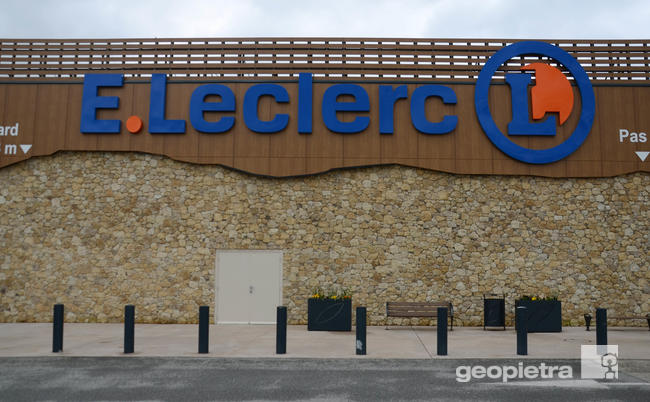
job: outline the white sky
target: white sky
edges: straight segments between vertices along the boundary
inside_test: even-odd
[[[342,0],[299,1],[277,0],[159,0],[153,1],[121,0],[0,0],[0,38],[71,38],[264,37],[272,36],[313,37],[487,38],[644,39],[650,38],[650,1],[646,0],[442,0],[366,1]]]

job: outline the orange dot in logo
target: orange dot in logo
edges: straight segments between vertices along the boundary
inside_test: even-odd
[[[137,116],[132,116],[130,117],[129,117],[126,123],[127,130],[131,133],[135,134],[140,132],[143,126],[143,123],[141,119]]]

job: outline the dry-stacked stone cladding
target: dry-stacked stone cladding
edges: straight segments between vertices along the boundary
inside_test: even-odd
[[[181,163],[162,157],[132,153],[61,153],[48,157],[34,158],[0,170],[0,322],[50,321],[53,303],[65,303],[68,322],[122,322],[124,304],[136,304],[136,321],[152,323],[197,323],[198,305],[215,305],[215,251],[223,249],[283,249],[283,303],[288,307],[290,324],[306,323],[307,297],[315,286],[351,288],[354,305],[367,305],[370,324],[384,324],[386,301],[452,300],[459,325],[482,325],[482,293],[506,293],[507,323],[512,324],[514,299],[521,295],[557,295],[562,302],[564,325],[582,325],[582,314],[601,306],[616,312],[638,314],[650,312],[650,175],[643,173],[599,179],[558,179],[518,176],[463,176],[398,166],[342,170],[314,176],[282,179],[258,177],[221,167]],[[391,323],[427,324],[427,320],[395,320]],[[631,321],[612,324],[647,325]]]

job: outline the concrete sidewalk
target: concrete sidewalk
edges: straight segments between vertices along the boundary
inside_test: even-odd
[[[532,333],[528,335],[528,356],[516,356],[516,333],[512,328],[502,331],[492,330],[484,331],[482,327],[457,327],[448,334],[448,357],[436,356],[437,340],[435,327],[392,327],[389,331],[382,327],[367,327],[367,356],[355,355],[355,332],[331,332],[307,331],[306,326],[289,326],[287,336],[287,355],[275,355],[275,325],[210,325],[210,354],[198,354],[198,325],[152,324],[135,324],[135,353],[123,355],[124,324],[97,324],[65,323],[63,353],[52,353],[52,323],[12,323],[0,325],[0,357],[17,356],[183,356],[210,357],[248,357],[359,358],[411,359],[448,358],[515,358],[580,359],[580,345],[596,343],[596,331],[587,332],[584,327],[565,327],[561,333]],[[650,360],[650,331],[643,328],[615,328],[608,329],[608,344],[619,344],[619,358],[624,359],[641,359]]]

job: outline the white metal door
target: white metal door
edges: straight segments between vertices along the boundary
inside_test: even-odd
[[[217,322],[224,323],[248,323],[249,298],[248,294],[249,288],[249,275],[246,266],[245,256],[238,253],[225,252],[217,254],[216,270],[217,272],[216,278],[217,306],[216,312]]]
[[[249,318],[251,323],[262,323],[275,324],[277,316],[277,306],[281,304],[280,289],[281,291],[281,278],[282,252],[262,253],[261,252],[248,255],[250,286],[250,303]]]
[[[276,320],[276,307],[281,304],[282,260],[282,251],[229,250],[218,252],[216,260],[216,322],[221,323],[266,323],[273,324]]]

